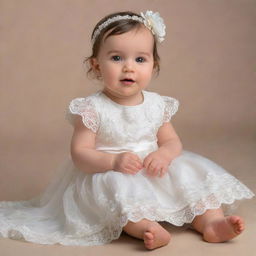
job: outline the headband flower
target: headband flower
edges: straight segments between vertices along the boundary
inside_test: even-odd
[[[157,38],[158,41],[161,42],[163,41],[166,34],[165,31],[166,26],[165,25],[163,20],[160,16],[158,12],[154,13],[151,11],[146,11],[145,15],[143,12],[140,13],[144,20],[144,25],[151,30],[152,34],[154,34]]]

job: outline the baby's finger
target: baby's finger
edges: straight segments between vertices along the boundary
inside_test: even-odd
[[[133,172],[137,172],[136,173],[140,170],[135,164],[130,163],[130,164],[125,167]]]
[[[153,171],[153,176],[159,176],[159,172],[160,173],[162,169],[161,165],[156,165]]]
[[[146,157],[143,162],[143,165],[145,169],[149,170],[149,166],[151,163],[152,159],[148,157]]]
[[[164,170],[164,168],[161,168],[160,172],[159,170],[159,175],[157,176],[162,177],[163,177],[165,173]]]
[[[138,161],[134,161],[133,163],[140,171],[143,167],[143,165],[141,161],[140,160]]]
[[[126,166],[133,167],[137,170],[137,171],[142,169],[143,167],[141,163],[139,161],[135,160],[130,160],[127,164]]]
[[[166,173],[168,171],[168,167],[164,167],[161,169],[160,176],[161,177],[163,177]]]
[[[135,161],[142,166],[142,162],[138,155],[134,155],[133,160]]]
[[[156,164],[153,162],[151,162],[148,167],[147,169],[147,173],[152,176],[154,176],[154,174],[156,170],[155,171],[156,167]]]
[[[124,168],[123,173],[134,175],[138,172],[136,171],[131,170],[133,169],[128,168]]]

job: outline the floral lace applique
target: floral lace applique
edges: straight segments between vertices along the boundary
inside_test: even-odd
[[[173,98],[166,96],[162,96],[163,99],[165,103],[165,109],[164,113],[163,122],[168,122],[170,121],[172,116],[177,112],[179,105],[179,101]]]
[[[74,120],[73,114],[74,115],[80,115],[85,126],[91,130],[95,133],[96,133],[99,127],[99,118],[94,105],[91,98],[76,98],[71,101],[71,102],[69,106],[69,112],[66,113],[66,118],[73,126]]]

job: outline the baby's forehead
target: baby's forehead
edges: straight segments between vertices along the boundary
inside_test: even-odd
[[[153,52],[154,38],[151,32],[146,28],[142,29],[133,30],[120,34],[116,35],[112,35],[105,38],[102,43],[101,46],[105,52],[114,51],[125,51],[146,52]]]

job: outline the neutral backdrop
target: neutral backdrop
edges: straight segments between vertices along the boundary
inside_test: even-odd
[[[90,36],[94,26],[103,16],[116,11],[131,10],[137,12],[149,10],[158,11],[165,21],[167,28],[166,40],[158,47],[161,58],[161,70],[159,76],[153,80],[148,89],[163,95],[171,96],[180,100],[180,108],[173,120],[173,124],[183,143],[184,149],[198,153],[211,159],[221,165],[256,192],[255,160],[256,156],[256,36],[255,32],[256,22],[256,0],[132,0],[128,1],[108,0],[97,1],[81,0],[0,0],[0,160],[0,200],[27,200],[42,192],[68,155],[72,129],[65,119],[65,112],[70,101],[76,97],[84,97],[102,88],[98,82],[88,79],[83,61],[91,52]],[[238,238],[236,244],[240,250],[233,252],[242,253],[247,241],[253,247],[252,235],[255,239],[255,214],[250,207],[255,207],[255,200],[251,200],[239,210],[250,220],[249,230],[240,245]],[[28,254],[33,247],[39,256],[43,247],[1,239],[0,244],[5,250],[6,255],[11,255],[14,245],[21,246]],[[115,253],[125,245],[128,253],[130,243],[140,243],[123,235],[123,244],[114,243],[105,247],[95,248],[110,248]],[[54,255],[53,248],[61,248],[58,253],[68,253],[68,248],[52,246],[48,251]],[[195,234],[186,233],[187,236],[200,240]],[[87,249],[87,253],[93,253],[93,249]]]

